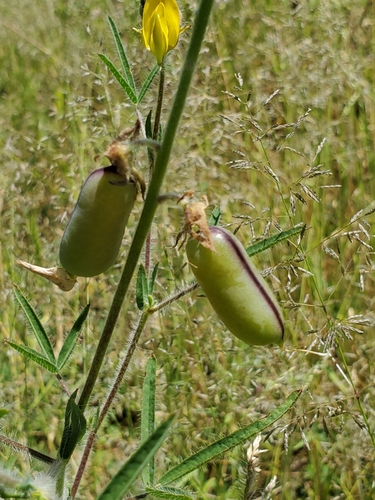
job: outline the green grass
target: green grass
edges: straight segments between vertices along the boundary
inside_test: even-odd
[[[172,412],[180,412],[167,443],[157,457],[158,474],[205,445],[267,414],[296,388],[306,389],[295,408],[284,417],[270,434],[264,434],[256,499],[275,475],[274,499],[373,498],[374,446],[369,431],[375,429],[374,348],[373,202],[375,193],[374,3],[370,1],[251,2],[235,0],[217,2],[172,155],[165,191],[181,193],[189,189],[208,196],[211,208],[220,203],[223,223],[231,226],[245,246],[263,235],[303,222],[308,226],[300,243],[282,244],[253,258],[260,269],[269,269],[268,280],[281,303],[286,323],[285,348],[252,348],[229,335],[198,290],[151,319],[140,343],[136,360],[100,433],[79,498],[93,499],[139,443],[141,386],[147,357],[154,352],[158,364],[157,417],[159,422]],[[82,387],[142,204],[135,207],[118,264],[104,275],[81,283],[67,294],[18,268],[14,261],[19,258],[47,266],[57,265],[60,239],[84,178],[105,159],[93,160],[120,131],[136,121],[133,108],[96,54],[100,51],[115,61],[115,51],[106,18],[109,13],[118,25],[137,79],[143,79],[154,63],[131,26],[139,26],[137,2],[87,0],[82,7],[76,2],[2,1],[0,28],[0,144],[2,163],[0,177],[0,339],[11,337],[37,348],[12,295],[12,282],[17,283],[37,310],[58,349],[82,307],[90,299],[91,313],[74,357],[62,374],[71,388]],[[1,422],[1,432],[53,456],[61,436],[66,399],[55,379],[3,344],[0,353],[1,404],[11,411]],[[172,203],[160,206],[153,229],[153,260],[161,262],[155,295],[161,299],[193,280],[184,252],[172,247],[182,223],[182,211]],[[240,447],[190,476],[187,485],[203,499],[243,499],[246,467],[246,448]],[[133,301],[125,306],[92,402],[93,411],[102,402],[120,352],[125,352],[127,333],[137,316]],[[176,86],[190,31],[168,57],[164,123]],[[0,459],[25,473],[31,472],[29,461],[2,446]],[[180,2],[185,23],[192,20],[195,4]],[[145,116],[154,103],[156,83],[140,109]],[[308,178],[303,175],[318,163],[327,174]],[[146,176],[147,168],[144,152],[137,152],[137,165]],[[253,121],[262,129],[263,140],[253,142],[260,133]],[[263,167],[269,164],[278,181]],[[277,89],[279,93],[264,104]]]

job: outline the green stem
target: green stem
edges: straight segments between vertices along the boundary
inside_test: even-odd
[[[117,289],[115,293],[109,313],[83,389],[78,403],[83,412],[86,407],[94,387],[110,341],[125,297],[127,292],[158,205],[158,199],[167,169],[174,140],[182,114],[193,74],[196,64],[214,0],[201,0],[193,29],[190,44],[186,56],[174,102],[169,117],[161,147],[156,159],[154,173],[152,177],[142,212]]]
[[[152,138],[154,141],[158,141],[160,121],[161,119],[163,101],[165,84],[165,70],[164,63],[160,66],[159,79],[159,86],[157,104],[155,112],[155,118],[153,131]],[[151,228],[147,236],[145,248],[145,269],[148,276],[151,266]],[[153,174],[155,161],[155,152],[150,149],[150,159],[149,178],[151,179]]]
[[[56,494],[58,499],[63,499],[65,491],[66,473],[66,469],[68,464],[68,460],[64,459],[60,459],[55,461],[55,462],[48,471],[48,475],[54,478],[56,487]]]
[[[162,110],[164,92],[165,84],[165,70],[164,63],[161,64],[159,75],[159,85],[157,105],[155,113],[155,118],[153,132],[152,139],[156,141],[158,140],[159,129]]]
[[[61,470],[56,482],[56,494],[59,496],[57,497],[63,499],[64,497],[65,476],[66,466],[68,464],[64,464],[64,468],[62,469]]]
[[[166,307],[175,301],[187,294],[191,292],[199,287],[198,283],[193,283],[193,284],[184,289],[168,298],[163,301],[156,304],[149,309],[149,312],[152,314]]]

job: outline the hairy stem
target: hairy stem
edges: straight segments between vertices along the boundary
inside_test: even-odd
[[[72,500],[74,499],[84,472],[90,453],[98,431],[113,402],[125,374],[129,366],[139,340],[141,334],[146,324],[147,320],[150,315],[148,310],[141,314],[137,327],[133,332],[129,341],[127,351],[124,358],[120,364],[120,367],[116,375],[110,391],[100,411],[94,427],[89,435],[81,461],[72,487],[71,496]]]
[[[0,435],[0,442],[5,445],[8,446],[14,450],[27,455],[48,464],[52,464],[56,462],[55,459],[36,450],[27,446],[23,445],[12,439],[6,436]]]
[[[173,302],[177,300],[187,294],[191,292],[199,287],[199,283],[193,283],[193,284],[184,289],[169,297],[163,301],[156,304],[152,307],[149,310],[150,314],[158,311],[169,305]]]

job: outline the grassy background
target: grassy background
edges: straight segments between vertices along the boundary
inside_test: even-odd
[[[303,221],[308,226],[301,241],[292,240],[254,258],[282,304],[286,325],[285,348],[253,348],[232,337],[223,327],[204,298],[196,291],[151,320],[144,334],[132,368],[96,444],[80,498],[92,499],[138,444],[141,385],[147,356],[154,352],[158,365],[158,420],[177,410],[180,415],[158,460],[158,473],[209,443],[266,414],[296,388],[306,389],[296,406],[262,442],[261,470],[254,498],[300,499],[349,498],[368,499],[374,496],[374,363],[374,269],[372,243],[375,155],[375,104],[374,83],[375,3],[371,1],[217,1],[172,156],[165,191],[183,192],[189,188],[208,196],[211,208],[220,204],[223,213],[222,222],[234,230],[245,245]],[[2,162],[0,173],[0,334],[36,347],[12,296],[12,282],[17,283],[35,306],[58,348],[82,306],[91,301],[90,318],[75,355],[63,376],[72,388],[82,386],[142,203],[135,208],[118,263],[104,276],[81,282],[67,294],[16,267],[17,257],[45,266],[57,265],[59,241],[82,184],[89,172],[107,160],[93,160],[121,130],[135,122],[134,109],[98,59],[98,51],[116,59],[106,17],[111,14],[120,29],[135,75],[141,82],[154,62],[131,27],[139,25],[138,2],[37,0],[33,2],[0,0],[0,143]],[[1,404],[11,411],[10,417],[1,420],[2,432],[51,455],[59,444],[65,400],[57,381],[3,344],[0,353]],[[156,295],[161,299],[193,280],[183,252],[172,247],[182,222],[181,210],[172,204],[160,206],[153,229],[153,259],[161,263]],[[203,499],[243,499],[246,465],[246,447],[239,447],[190,476],[188,484]],[[93,400],[94,409],[102,400],[136,314],[133,297],[125,307]],[[168,58],[165,117],[174,94],[189,31]],[[27,473],[40,467],[1,447],[0,460]],[[184,22],[191,22],[196,3],[180,1]],[[141,110],[145,117],[153,103],[157,89],[153,87]],[[146,175],[145,154],[139,151],[135,160]],[[310,176],[305,173],[318,164],[321,175]],[[264,490],[275,475],[277,480],[271,493]]]

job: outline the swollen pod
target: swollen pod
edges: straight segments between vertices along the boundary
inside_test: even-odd
[[[215,251],[206,248],[195,239],[190,239],[186,246],[187,256],[193,272],[204,293],[221,320],[230,332],[246,343],[252,345],[265,345],[271,343],[279,343],[283,340],[284,328],[281,310],[271,290],[250,259],[238,239],[226,229],[217,226],[209,227]]]
[[[118,255],[127,222],[137,195],[137,186],[134,180],[118,173],[118,169],[112,165],[94,171],[87,179],[82,188],[77,202],[63,236],[60,247],[60,259],[62,267],[69,273],[76,276],[90,277],[97,275],[105,271],[113,265]]]

